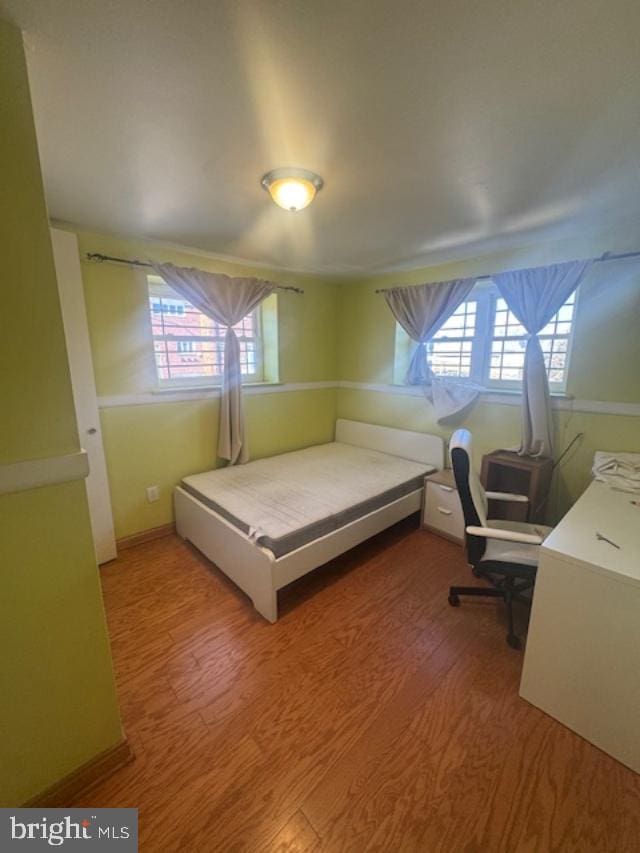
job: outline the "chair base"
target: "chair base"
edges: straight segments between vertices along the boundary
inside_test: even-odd
[[[460,596],[502,598],[507,606],[508,622],[508,633],[506,637],[507,644],[514,649],[521,649],[522,643],[514,632],[512,604],[514,600],[530,603],[528,599],[521,593],[532,586],[531,582],[525,581],[516,587],[513,578],[509,577],[503,579],[493,586],[487,587],[466,587],[454,586],[450,587],[448,599],[449,604],[454,607],[460,606]],[[477,576],[485,577],[492,583],[496,582],[479,571]]]

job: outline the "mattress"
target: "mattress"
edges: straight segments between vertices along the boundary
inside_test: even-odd
[[[186,477],[181,481],[182,488],[249,536],[258,544],[271,550],[276,557],[282,556],[422,487],[425,475],[436,469],[427,464],[408,460],[380,452],[337,442],[333,442],[264,459]]]

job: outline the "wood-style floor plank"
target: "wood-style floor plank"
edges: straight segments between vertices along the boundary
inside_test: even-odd
[[[315,832],[302,812],[298,812],[291,818],[270,844],[271,853],[312,853],[320,848],[320,838]]]
[[[280,592],[280,621],[270,626],[255,613],[245,596],[192,547],[174,535],[129,549],[101,573],[124,726],[137,759],[69,805],[138,806],[142,851],[277,851],[293,853],[336,853],[340,851],[567,851],[623,853],[640,849],[640,778],[519,698],[518,687],[522,655],[506,646],[503,612],[496,601],[470,601],[455,609],[446,603],[450,583],[474,583],[459,547],[423,531],[410,518]]]

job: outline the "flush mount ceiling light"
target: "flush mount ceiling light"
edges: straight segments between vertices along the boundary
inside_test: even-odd
[[[312,202],[316,194],[323,187],[323,181],[321,177],[308,170],[293,168],[279,168],[271,171],[264,175],[261,181],[262,187],[269,192],[274,202],[283,209],[294,212],[304,209]]]

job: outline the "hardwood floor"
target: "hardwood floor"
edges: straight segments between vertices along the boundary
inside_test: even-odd
[[[455,609],[447,606],[447,586],[473,580],[459,547],[423,531],[408,519],[281,592],[279,622],[270,626],[256,614],[248,600],[197,551],[174,535],[130,549],[101,572],[124,724],[137,759],[70,805],[139,807],[141,851],[332,851],[474,851],[616,853],[640,850],[640,777],[517,697],[522,654],[507,648],[501,606],[492,601],[470,601]]]

